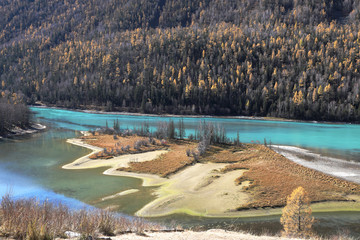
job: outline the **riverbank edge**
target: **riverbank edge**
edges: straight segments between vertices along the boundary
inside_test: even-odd
[[[360,178],[356,179],[351,178],[359,175],[355,173],[347,171],[340,166],[334,164],[344,165],[348,165],[347,169],[351,169],[351,167],[358,169],[360,169],[360,163],[352,160],[346,160],[338,158],[321,155],[322,154],[312,152],[311,150],[303,148],[297,146],[277,145],[272,145],[271,147],[273,151],[274,151],[295,163],[310,169],[321,172],[334,177],[340,179],[358,184],[360,184]],[[325,170],[323,167],[326,163],[322,162],[324,164],[317,164],[320,162],[325,160],[331,163],[331,168],[334,168],[330,170],[328,165]],[[305,159],[306,156],[315,158],[318,160],[316,164],[312,164],[314,163]]]
[[[144,212],[153,204],[162,200],[169,196],[161,196],[150,202],[136,212],[135,215],[141,217],[152,218],[168,216],[174,214],[186,214],[192,216],[197,216],[211,218],[248,218],[255,217],[276,216],[280,216],[283,212],[281,207],[258,209],[252,209],[239,211],[229,212],[231,214],[218,214],[214,215],[210,214],[205,214],[197,212],[185,207],[161,214],[144,214]],[[142,180],[142,186],[147,187],[156,187],[163,188],[158,190],[159,191],[164,190],[168,184],[171,184],[169,179],[159,177],[159,176],[151,174],[134,173],[130,172],[118,171],[114,167],[110,167],[102,173],[106,175],[137,178]],[[316,203],[312,203],[311,206],[314,213],[322,213],[343,212],[350,211],[355,212],[360,212],[360,202],[356,201],[343,201],[339,202],[333,201],[325,201],[327,202]],[[67,142],[78,146],[87,148],[92,150],[92,152],[70,163],[63,166],[64,169],[72,169],[69,166],[73,165],[85,158],[99,151],[100,148],[92,146],[88,144],[80,142],[80,139],[68,139]]]
[[[85,109],[76,109],[44,105],[31,105],[28,107],[37,108],[44,108],[60,110],[64,110],[78,112],[94,114],[112,115],[135,116],[153,117],[176,118],[206,118],[229,119],[251,120],[268,121],[283,122],[306,123],[320,123],[324,124],[345,125],[360,124],[360,122],[346,122],[326,121],[304,120],[273,117],[268,117],[246,116],[230,116],[208,115],[187,115],[165,114],[150,114],[131,112],[127,112],[123,111],[119,112],[107,112],[99,110]]]
[[[18,128],[18,127],[11,130],[12,133],[9,133],[3,136],[0,136],[0,139],[6,139],[11,138],[18,137],[31,134],[37,133],[43,131],[44,131],[48,128],[46,126],[38,123],[32,123],[28,129],[26,129]]]

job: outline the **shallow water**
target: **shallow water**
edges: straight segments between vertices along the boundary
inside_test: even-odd
[[[144,198],[140,201],[133,201],[129,199],[123,198],[116,204],[116,208],[120,210],[124,213],[132,214],[147,202],[153,198],[150,194],[150,191],[143,188],[140,180],[132,178],[122,178],[111,176],[106,176],[101,173],[106,169],[76,170],[65,170],[60,167],[90,152],[89,150],[66,143],[66,139],[74,137],[77,135],[74,131],[59,129],[51,129],[48,131],[20,139],[12,140],[4,140],[0,145],[0,150],[1,154],[0,161],[1,172],[0,183],[0,193],[1,195],[10,190],[15,197],[32,196],[42,199],[56,199],[68,201],[72,204],[71,199],[76,199],[89,204],[97,206],[110,205],[106,202],[100,201],[101,198],[132,188],[138,188],[143,190]]]
[[[78,136],[80,131],[94,129],[105,125],[107,120],[110,127],[117,118],[123,128],[129,128],[138,127],[145,121],[149,123],[151,129],[155,129],[159,121],[168,121],[170,117],[159,117],[97,114],[45,108],[31,108],[36,114],[34,119],[48,126],[48,131],[25,137],[0,141],[0,194],[2,195],[10,189],[15,197],[34,197],[56,201],[62,201],[75,208],[79,208],[84,203],[99,207],[109,206],[122,213],[131,215],[155,197],[151,195],[153,189],[141,187],[141,181],[133,178],[106,176],[101,173],[106,169],[80,170],[65,170],[60,167],[90,152],[89,150],[66,143],[66,139]],[[241,142],[258,141],[262,143],[265,138],[273,144],[286,145],[309,148],[314,152],[343,159],[360,162],[360,146],[358,138],[360,131],[360,125],[307,123],[255,120],[218,118],[183,118],[188,134],[193,134],[200,120],[222,124],[226,128],[228,137],[234,138],[239,130]],[[258,233],[265,231],[276,231],[280,228],[278,216],[266,218],[224,219],[213,219],[177,215],[169,217],[156,219],[167,224],[175,219],[175,223],[190,226],[204,225],[207,229],[218,225],[223,227],[233,225],[235,229],[252,230]],[[352,233],[360,237],[360,229],[356,227],[360,219],[360,214],[354,213],[319,214],[320,223],[316,225],[320,232],[331,233],[336,233],[337,228],[350,228]],[[101,198],[129,189],[139,189],[139,192],[101,202]],[[175,125],[180,118],[173,118]]]
[[[193,217],[186,215],[177,214],[178,215],[167,216],[157,220],[161,223],[171,223],[176,226],[176,223],[180,220],[184,227],[196,230],[203,230],[220,228],[232,231],[243,231],[252,233],[256,235],[277,235],[282,231],[282,227],[280,223],[280,215],[276,215],[259,217],[235,218],[215,218]],[[315,220],[313,227],[313,229],[319,236],[328,237],[341,234],[347,234],[345,235],[356,239],[360,239],[360,212],[337,212],[335,213],[313,213]],[[177,222],[173,220],[177,218]]]

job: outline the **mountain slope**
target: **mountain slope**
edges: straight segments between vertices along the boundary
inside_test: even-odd
[[[87,108],[94,107],[110,110],[141,111],[147,113],[159,113],[269,116],[313,120],[356,121],[360,120],[359,77],[360,64],[359,57],[360,32],[358,0],[336,1],[315,0],[311,1],[291,0],[268,1],[242,0],[197,0],[193,1],[157,0],[93,0],[89,1],[81,0],[16,0],[0,2],[0,91],[22,92],[27,98],[29,103],[40,101],[50,104],[74,108]]]

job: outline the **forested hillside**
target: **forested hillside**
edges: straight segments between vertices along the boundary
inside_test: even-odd
[[[0,5],[0,90],[25,94],[28,103],[42,102],[71,108],[90,108],[97,107],[107,110],[119,110],[152,113],[235,115],[269,116],[313,120],[360,121],[360,48],[360,0],[331,1],[324,0],[105,0],[2,0]]]

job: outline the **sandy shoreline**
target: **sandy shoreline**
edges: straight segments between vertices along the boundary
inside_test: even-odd
[[[111,239],[118,240],[149,240],[182,240],[186,239],[191,240],[290,240],[289,238],[266,236],[257,236],[246,233],[229,231],[224,230],[220,229],[211,229],[207,231],[197,232],[192,231],[174,232],[170,232],[166,233],[162,232],[145,232],[146,236],[141,236],[134,234],[127,234],[119,236],[113,237]]]
[[[0,139],[4,139],[14,137],[22,136],[30,134],[33,134],[38,132],[43,131],[47,128],[45,125],[42,125],[38,123],[33,123],[30,127],[29,129],[24,129],[17,127],[11,130],[12,133],[10,133],[4,136],[0,136]]]

